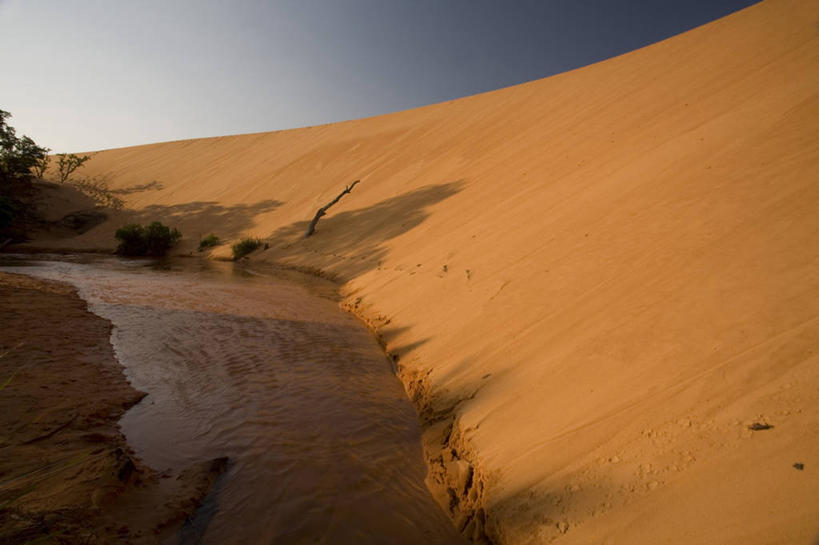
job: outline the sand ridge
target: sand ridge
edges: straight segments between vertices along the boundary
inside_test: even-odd
[[[296,130],[155,144],[94,153],[85,173],[106,179],[129,209],[69,243],[74,247],[111,248],[113,228],[129,220],[162,220],[184,232],[183,253],[210,231],[226,239],[263,236],[271,247],[250,257],[254,268],[273,262],[320,272],[343,283],[344,304],[367,320],[384,342],[427,427],[427,449],[433,488],[467,534],[505,544],[558,541],[577,543],[807,543],[819,533],[819,442],[816,438],[819,329],[819,142],[819,1],[769,0],[650,47],[575,71],[494,92],[385,116]],[[324,217],[310,240],[300,238],[314,212],[356,178],[362,182]],[[771,424],[768,430],[749,430],[754,423]]]

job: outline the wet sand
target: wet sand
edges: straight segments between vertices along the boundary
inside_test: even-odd
[[[459,543],[464,542],[424,485],[426,470],[421,453],[421,433],[414,410],[383,352],[368,330],[352,316],[340,310],[334,298],[317,297],[304,288],[269,278],[212,271],[156,271],[142,263],[110,260],[93,264],[38,263],[26,268],[29,273],[76,284],[93,311],[115,324],[111,342],[131,384],[149,394],[122,417],[119,424],[137,457],[155,472],[175,476],[188,467],[217,456],[229,459],[226,470],[195,515],[169,543],[397,543]]]
[[[73,288],[65,284],[0,272],[0,430],[0,543],[154,543],[166,535],[172,535],[186,516],[190,515],[219,472],[219,464],[190,467],[179,479],[162,479],[134,457],[117,425],[119,418],[145,395],[128,385],[108,341],[112,324],[89,312]]]

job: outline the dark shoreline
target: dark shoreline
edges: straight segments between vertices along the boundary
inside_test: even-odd
[[[463,438],[459,424],[453,416],[454,408],[433,408],[427,376],[411,376],[404,372],[398,356],[390,352],[379,330],[382,324],[378,317],[371,317],[353,301],[346,300],[340,293],[341,282],[336,278],[318,269],[266,263],[254,267],[252,259],[246,258],[236,261],[211,260],[196,254],[180,254],[163,258],[123,258],[152,268],[181,271],[232,267],[235,274],[281,279],[301,286],[314,295],[337,302],[341,309],[351,314],[370,331],[389,361],[393,372],[402,384],[408,399],[413,407],[422,430],[422,446],[424,461],[427,467],[426,487],[441,509],[450,519],[454,527],[469,541],[482,544],[492,544],[493,540],[487,535],[486,526],[489,516],[486,504],[485,491],[489,478],[481,473],[470,445]],[[79,253],[63,249],[42,248],[43,252],[19,253],[20,248],[14,247],[15,254],[11,252],[0,253],[0,264],[5,254],[18,264],[30,260],[46,260],[92,262],[98,259],[109,259],[116,257],[111,250],[84,250]],[[178,265],[188,263],[191,267]]]
[[[4,543],[124,543],[155,543],[176,532],[186,517],[190,516],[222,468],[209,464],[193,468],[174,479],[165,479],[139,461],[131,452],[117,424],[121,416],[146,395],[133,389],[128,383],[109,343],[111,323],[88,311],[86,302],[68,285],[0,271],[0,378],[0,425],[4,431],[0,444],[0,540]]]

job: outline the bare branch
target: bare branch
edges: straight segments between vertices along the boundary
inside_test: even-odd
[[[356,180],[330,202],[326,205],[318,210],[309,225],[303,237],[307,238],[313,234],[317,223],[320,218],[325,215],[328,209],[335,204],[346,194],[350,193],[354,186],[359,183],[360,180]]]
[[[91,159],[89,155],[79,156],[72,154],[60,153],[62,154],[57,154],[59,175],[60,182],[66,182],[74,171],[81,167],[84,163]]]

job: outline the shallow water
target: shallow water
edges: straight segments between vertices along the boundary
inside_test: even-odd
[[[358,544],[363,543],[462,543],[449,520],[433,501],[423,483],[425,471],[416,416],[384,354],[368,330],[333,301],[292,282],[243,274],[228,264],[174,263],[161,272],[149,262],[106,259],[93,263],[37,262],[32,266],[2,269],[75,284],[92,311],[113,322],[112,345],[134,388],[150,394],[119,422],[133,450],[151,467],[176,473],[193,463],[227,455],[231,462],[196,518],[175,540],[184,543]]]

